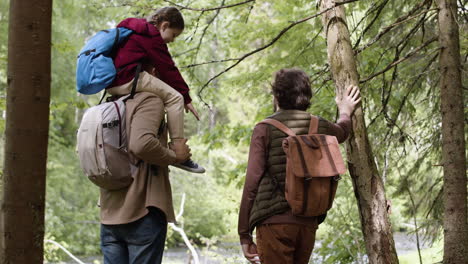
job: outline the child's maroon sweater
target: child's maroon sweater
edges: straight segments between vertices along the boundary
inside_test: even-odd
[[[127,83],[135,77],[136,68],[139,62],[151,65],[155,67],[158,73],[158,77],[163,81],[175,89],[183,95],[185,104],[192,102],[189,92],[189,88],[172,59],[167,46],[164,42],[157,28],[144,19],[128,18],[118,24],[117,27],[122,27],[130,29],[135,32],[124,42],[118,50],[113,62],[118,71],[115,81],[108,87],[113,87]]]

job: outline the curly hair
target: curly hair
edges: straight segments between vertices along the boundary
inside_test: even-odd
[[[178,29],[183,30],[185,26],[183,17],[180,11],[175,7],[169,6],[171,7],[164,7],[157,10],[146,18],[147,21],[157,27],[163,22],[167,21],[168,23],[169,21],[169,27]]]
[[[275,77],[274,82],[272,85],[272,92],[276,99],[280,108],[286,110],[306,110],[311,106],[310,100],[312,97],[312,92],[310,84],[310,80],[307,74],[303,71],[297,68],[292,68],[288,69],[282,69],[275,73]]]

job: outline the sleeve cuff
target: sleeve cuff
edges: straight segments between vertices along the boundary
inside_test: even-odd
[[[253,242],[252,236],[251,236],[247,234],[241,234],[240,237],[240,244],[252,244]]]
[[[346,113],[341,113],[340,115],[340,119],[343,118],[350,119],[350,116]]]
[[[176,163],[176,154],[172,149],[168,148],[168,154],[171,158],[171,160],[170,164],[172,164]]]
[[[186,105],[192,102],[192,100],[188,92],[183,94],[182,93],[184,100],[184,104]]]

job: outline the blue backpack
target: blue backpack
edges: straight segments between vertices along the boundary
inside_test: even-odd
[[[134,32],[129,29],[120,27],[101,31],[95,34],[86,44],[81,50],[77,59],[76,80],[77,86],[76,88],[78,92],[89,95],[97,93],[109,86],[113,81],[117,73],[114,65],[112,56],[114,56],[119,44]]]

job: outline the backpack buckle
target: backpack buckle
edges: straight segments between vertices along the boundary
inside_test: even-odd
[[[110,121],[112,122],[102,124],[103,128],[111,128],[119,126],[119,120],[113,120],[115,121]]]
[[[89,56],[91,53],[96,51],[96,49],[90,49],[92,50],[88,50],[82,53],[85,54],[83,55]]]

